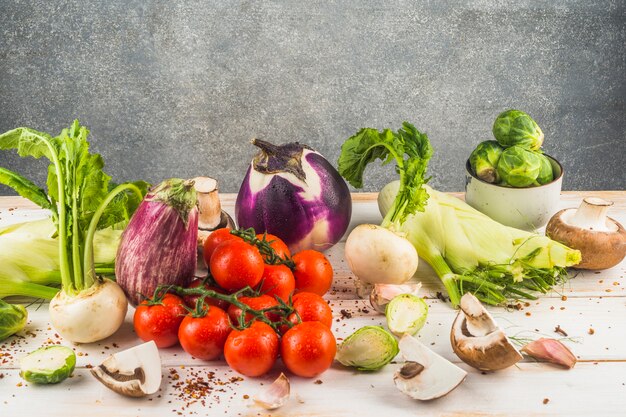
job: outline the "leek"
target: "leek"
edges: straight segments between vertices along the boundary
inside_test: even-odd
[[[47,299],[51,299],[58,292],[61,281],[58,241],[53,237],[56,233],[56,228],[51,218],[14,224],[0,228],[0,295],[0,299],[10,296],[24,296]],[[94,239],[95,250],[94,255],[96,273],[104,275],[112,275],[114,270],[114,262],[122,231],[115,228],[106,228],[96,232]]]
[[[463,293],[471,292],[482,301],[494,305],[502,305],[511,299],[522,298],[535,299],[533,292],[545,293],[568,276],[564,268],[580,263],[581,253],[543,236],[511,228],[500,224],[474,209],[459,199],[439,192],[426,185],[426,168],[433,151],[427,137],[406,121],[397,133],[387,129],[381,132],[370,128],[363,129],[344,142],[339,160],[339,173],[356,188],[362,187],[363,172],[369,163],[379,158],[385,164],[395,161],[400,180],[387,185],[379,195],[379,205],[383,219],[382,226],[405,236],[415,247],[420,257],[431,265],[445,286],[453,306],[457,306]]]
[[[482,301],[494,305],[506,304],[508,300],[518,298],[536,299],[532,292],[546,293],[555,285],[565,280],[567,276],[565,268],[580,263],[581,252],[569,248],[545,236],[516,229],[500,224],[457,198],[437,191],[425,185],[429,198],[425,212],[408,216],[404,223],[389,224],[388,227],[406,234],[406,238],[416,247],[419,255],[431,265],[444,284],[453,305],[458,305],[461,295],[469,291]],[[394,181],[382,189],[379,195],[379,207],[383,216],[387,214],[399,189],[399,181]]]

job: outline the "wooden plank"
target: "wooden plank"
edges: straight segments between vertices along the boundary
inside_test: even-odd
[[[484,375],[463,365],[451,350],[448,331],[456,314],[449,305],[434,298],[442,286],[423,261],[419,272],[430,309],[429,318],[419,337],[426,345],[471,372],[466,382],[446,398],[427,403],[414,401],[398,392],[392,384],[392,374],[399,365],[393,364],[376,373],[357,373],[336,365],[317,379],[292,378],[292,398],[288,405],[274,413],[267,413],[252,404],[251,397],[275,378],[282,366],[263,378],[240,378],[223,361],[205,362],[193,359],[178,347],[161,350],[166,380],[159,394],[143,401],[123,398],[105,389],[89,375],[87,368],[99,363],[111,353],[140,343],[132,328],[132,308],[121,330],[105,341],[88,345],[73,345],[78,355],[78,367],[74,377],[60,385],[41,387],[23,383],[18,376],[17,363],[19,357],[44,344],[65,343],[49,325],[46,305],[37,311],[34,306],[29,307],[30,321],[23,333],[0,343],[0,386],[0,415],[12,416],[33,413],[67,417],[75,407],[94,416],[176,415],[180,413],[188,415],[298,416],[406,415],[479,416],[509,415],[518,416],[541,415],[622,415],[626,405],[626,342],[622,335],[626,333],[625,263],[607,271],[581,273],[563,288],[518,310],[491,309],[492,313],[508,334],[522,338],[559,337],[553,330],[559,324],[572,339],[565,341],[581,360],[572,371],[559,370],[548,364],[527,361],[501,372]],[[384,317],[373,312],[367,301],[357,299],[352,276],[343,259],[343,243],[327,252],[336,272],[335,284],[328,298],[334,313],[333,330],[339,341],[366,324],[384,324]],[[21,198],[0,197],[0,225],[46,215]],[[597,195],[617,202],[611,215],[626,224],[626,192],[563,193],[562,207],[575,207],[584,195]],[[380,221],[374,194],[355,194],[353,224]],[[187,380],[207,379],[214,372],[204,407],[199,401],[187,407],[191,397],[181,398]],[[225,210],[233,212],[235,195],[222,195]],[[175,381],[172,369],[178,376]]]
[[[563,338],[553,330],[558,325],[568,333],[568,339],[564,341],[579,359],[585,361],[626,361],[626,338],[622,337],[626,332],[626,305],[623,298],[577,298],[564,301],[552,298],[542,299],[519,310],[505,310],[501,308],[490,308],[492,314],[507,334],[523,340],[542,337]],[[29,323],[19,336],[0,343],[0,350],[7,353],[0,361],[0,370],[17,368],[19,358],[36,347],[52,344],[72,345],[77,353],[77,367],[96,366],[113,352],[137,345],[142,342],[135,335],[132,325],[133,308],[130,308],[123,326],[114,336],[103,341],[91,344],[73,345],[56,334],[50,324],[46,303],[39,309],[29,308]],[[428,321],[417,337],[439,354],[456,363],[461,363],[452,350],[449,339],[450,328],[457,313],[446,303],[436,300],[427,300],[429,307]],[[385,317],[375,313],[367,301],[361,300],[329,300],[333,313],[333,334],[340,341],[364,325],[385,325]],[[194,359],[178,346],[161,350],[162,360],[165,366],[199,366],[207,363]]]
[[[279,374],[277,370],[262,378],[240,378],[225,366],[163,367],[164,380],[158,393],[144,400],[125,398],[110,391],[97,382],[86,369],[77,369],[72,378],[54,386],[38,386],[26,383],[19,378],[17,370],[2,371],[2,393],[0,397],[0,412],[4,416],[41,415],[62,417],[86,413],[94,417],[103,416],[174,415],[283,416],[416,416],[474,417],[479,416],[622,416],[626,407],[626,363],[581,363],[569,371],[555,369],[547,373],[542,365],[528,363],[491,374],[484,375],[464,365],[469,374],[464,382],[448,396],[429,402],[414,401],[394,388],[392,380],[397,364],[389,365],[381,371],[373,373],[358,373],[336,366],[318,378],[306,379],[291,377],[291,395],[287,405],[274,412],[266,412],[254,404],[252,397],[266,387]],[[192,399],[190,395],[198,393],[187,381],[197,381],[199,376],[209,383],[210,391]]]

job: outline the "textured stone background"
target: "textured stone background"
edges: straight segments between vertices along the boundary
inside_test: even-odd
[[[428,133],[436,152],[431,164],[432,184],[443,190],[463,190],[465,160],[477,142],[491,138],[491,125],[498,112],[510,107],[522,109],[534,116],[546,134],[545,150],[566,166],[565,189],[626,189],[626,1],[566,0],[388,1],[168,1],[1,1],[0,7],[0,132],[23,125],[55,134],[77,117],[92,130],[92,148],[104,156],[110,174],[119,181],[142,178],[154,183],[167,177],[216,176],[223,191],[236,192],[254,150],[248,142],[254,135],[279,143],[296,140],[310,144],[335,163],[342,141],[363,126],[396,128],[406,119]],[[44,184],[44,162],[20,159],[12,152],[0,153],[0,165],[20,172]],[[370,168],[367,190],[375,190],[394,177],[392,168]],[[6,188],[0,188],[0,194],[11,194]]]

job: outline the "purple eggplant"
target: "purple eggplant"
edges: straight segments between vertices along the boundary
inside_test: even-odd
[[[277,236],[284,240],[292,253],[306,249],[325,250],[339,241],[347,229],[351,217],[352,203],[348,187],[335,168],[320,154],[307,146],[295,142],[279,146],[256,139],[252,143],[261,149],[251,163],[238,194],[235,210],[237,222],[240,228],[252,227],[259,233],[266,232]]]
[[[186,286],[193,277],[196,266],[197,254],[198,217],[197,200],[194,182],[180,179],[169,179],[154,187],[145,197],[132,217],[126,229],[122,235],[116,258],[116,279],[133,306],[139,304],[144,297],[151,297],[158,285],[167,284]]]

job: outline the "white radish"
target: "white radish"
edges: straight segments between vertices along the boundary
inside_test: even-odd
[[[56,331],[64,338],[77,343],[89,343],[101,340],[113,334],[119,329],[125,318],[128,306],[126,296],[118,284],[108,279],[96,282],[89,288],[73,296],[68,296],[65,291],[59,291],[50,303],[49,310],[51,322]]]
[[[363,224],[356,227],[348,236],[345,246],[345,258],[351,270],[360,281],[371,284],[381,283],[386,284],[402,284],[411,278],[416,272],[418,265],[418,256],[415,247],[406,239],[383,227],[371,224]]]

